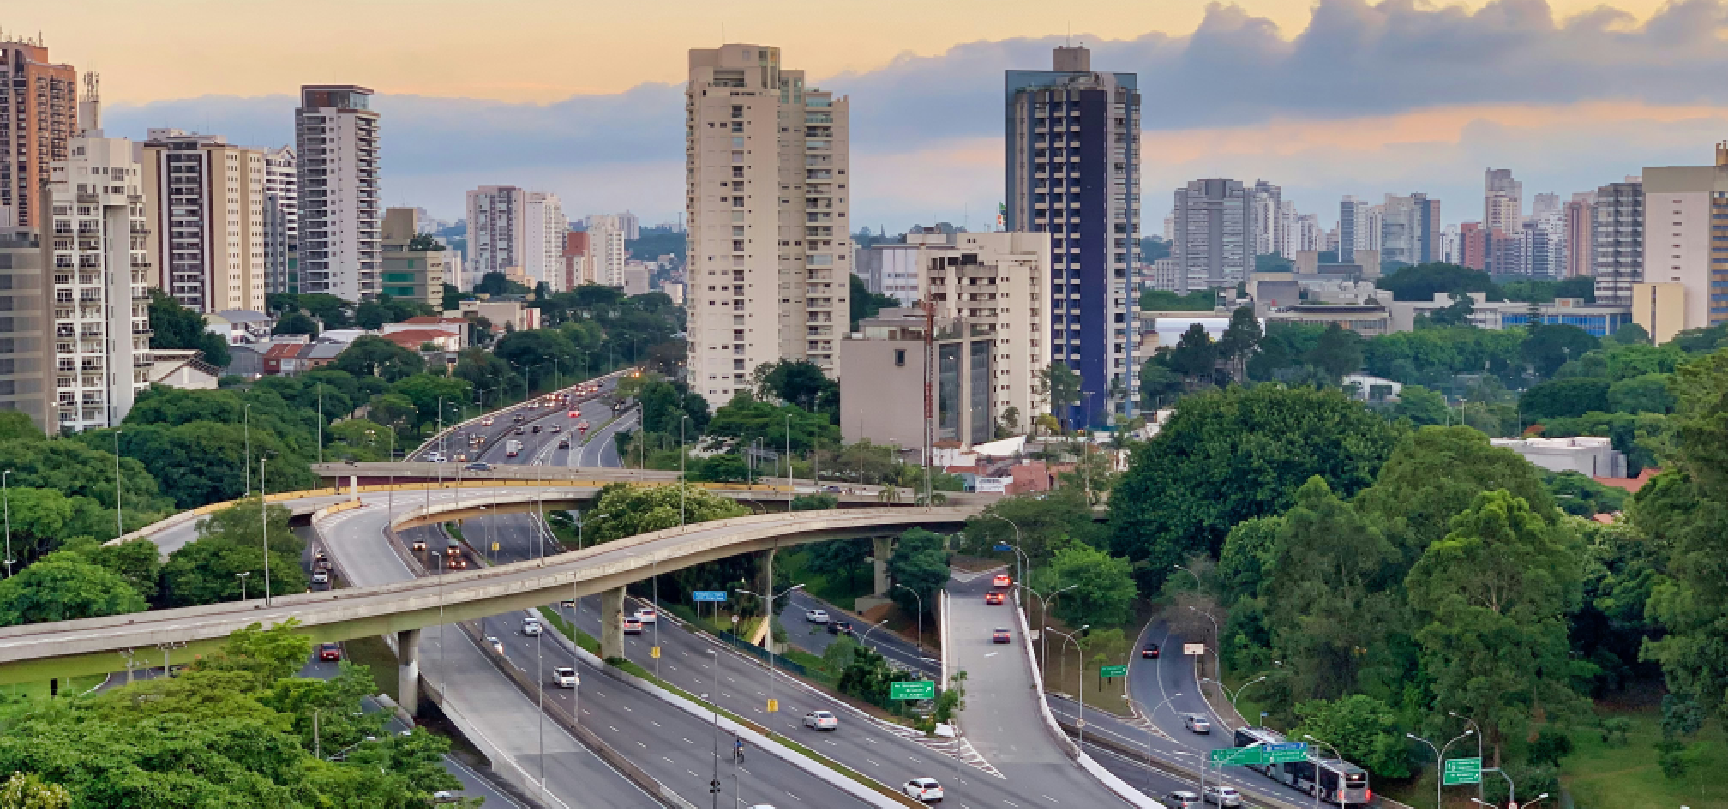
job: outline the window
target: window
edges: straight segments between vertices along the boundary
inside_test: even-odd
[[[894,349],[895,365],[902,368],[905,365],[906,355],[906,349]]]

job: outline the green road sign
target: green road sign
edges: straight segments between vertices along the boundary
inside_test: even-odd
[[[1457,758],[1444,761],[1442,786],[1473,784],[1481,783],[1481,758]]]
[[[923,700],[934,699],[935,695],[934,682],[927,680],[920,680],[916,681],[903,681],[890,683],[890,699],[895,700]]]
[[[1272,764],[1278,764],[1305,761],[1308,755],[1306,750],[1274,750],[1269,752],[1268,759],[1265,763]]]
[[[1106,678],[1125,677],[1127,672],[1127,665],[1111,665],[1109,666],[1102,666],[1100,670],[1101,676]]]
[[[1222,748],[1209,751],[1209,764],[1216,766],[1262,766],[1266,764],[1266,751],[1261,747],[1245,747],[1243,748]]]

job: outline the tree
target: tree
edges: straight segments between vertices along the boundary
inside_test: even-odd
[[[1321,476],[1311,477],[1296,494],[1296,505],[1283,515],[1263,589],[1273,646],[1299,679],[1298,693],[1310,697],[1333,698],[1356,691],[1362,671],[1385,655],[1383,639],[1398,613],[1392,574],[1399,553],[1373,523],[1333,493]]]
[[[1526,390],[1519,400],[1519,409],[1527,418],[1538,419],[1578,417],[1588,412],[1604,412],[1610,410],[1609,401],[1610,384],[1605,379],[1589,378],[1562,378],[1539,383]]]
[[[1040,372],[1038,395],[1047,400],[1051,411],[1062,424],[1066,425],[1071,415],[1071,407],[1079,403],[1082,383],[1079,374],[1069,369],[1065,362],[1059,360],[1053,362]]]
[[[1217,291],[1212,289],[1198,290],[1185,294],[1161,290],[1148,290],[1141,291],[1140,309],[1147,311],[1200,311],[1211,312],[1216,308],[1218,297]]]
[[[1221,336],[1218,345],[1220,355],[1231,364],[1233,377],[1239,381],[1246,381],[1246,361],[1256,351],[1264,334],[1252,306],[1241,306],[1232,312],[1230,323]]]
[[[808,546],[806,568],[810,571],[833,579],[842,578],[850,584],[858,573],[869,571],[867,560],[873,552],[872,542],[867,538],[854,538],[829,541]]]
[[[304,293],[295,297],[295,305],[318,320],[324,329],[344,329],[354,325],[351,315],[352,304],[334,295],[323,293]]]
[[[1458,265],[1441,263],[1425,263],[1401,267],[1377,280],[1376,287],[1394,292],[1394,300],[1429,302],[1439,293],[1459,293],[1480,292],[1491,293],[1490,300],[1496,300],[1499,296],[1488,274],[1480,271],[1467,269]]]
[[[458,288],[451,284],[446,283],[442,285],[441,309],[446,312],[454,312],[459,311],[461,301],[465,298],[465,294]]]
[[[708,434],[733,438],[746,445],[760,437],[768,447],[782,448],[786,446],[789,423],[792,451],[810,450],[817,442],[829,445],[839,444],[840,431],[826,414],[814,413],[792,405],[777,406],[756,400],[741,390],[729,403],[718,408],[707,426]]]
[[[862,279],[857,274],[851,274],[849,284],[849,319],[851,331],[858,331],[860,320],[876,317],[882,308],[891,308],[901,306],[899,300],[894,297],[870,292]]]
[[[1398,395],[1398,400],[1388,411],[1392,417],[1409,419],[1413,425],[1417,427],[1450,423],[1450,418],[1444,396],[1421,385],[1404,385]]]
[[[135,591],[148,602],[156,597],[161,566],[160,549],[148,537],[138,537],[116,544],[98,544],[92,538],[80,537],[68,541],[67,547],[83,556],[88,561],[119,575]]]
[[[1132,603],[1137,593],[1129,561],[1083,544],[1073,543],[1057,551],[1048,566],[1038,569],[1039,590],[1052,590],[1075,586],[1060,598],[1052,611],[1068,626],[1090,625],[1098,628],[1120,626],[1132,618]]]
[[[895,584],[909,588],[917,597],[897,586],[890,594],[903,610],[915,613],[920,603],[925,610],[933,612],[936,608],[935,595],[946,583],[951,576],[946,549],[946,538],[920,528],[915,528],[901,534],[887,563],[888,572]]]
[[[1334,701],[1316,700],[1295,705],[1295,712],[1302,721],[1289,738],[1298,739],[1311,735],[1336,746],[1338,755],[1367,769],[1378,777],[1398,779],[1411,776],[1410,746],[1391,707],[1371,696],[1355,694]]]
[[[1441,327],[1471,327],[1470,317],[1474,314],[1474,300],[1470,295],[1456,292],[1451,295],[1453,303],[1426,316],[1426,325]]]
[[[300,563],[305,544],[290,530],[288,510],[280,506],[268,506],[266,517],[261,521],[257,500],[237,504],[210,514],[197,523],[197,538],[173,552],[161,570],[162,606],[192,606],[240,599],[243,585],[236,574],[251,572],[251,581],[246,586],[248,594],[264,592],[264,522],[268,522],[269,550],[269,586],[273,594],[303,593],[308,585]]]
[[[425,360],[417,353],[378,336],[366,335],[357,339],[339,354],[332,363],[331,367],[358,377],[365,376],[377,377],[389,382],[393,382],[423,371]]]
[[[273,328],[272,333],[276,335],[305,335],[315,339],[320,332],[318,322],[308,315],[297,311],[283,314],[278,319]]]
[[[0,582],[0,625],[12,626],[21,624],[108,616],[142,611],[148,606],[143,598],[120,576],[87,560],[75,552],[61,551],[49,554],[15,575]]]
[[[512,281],[502,272],[486,272],[472,290],[476,293],[490,296],[513,295],[525,295],[530,291],[525,285]]]
[[[1639,345],[1650,345],[1652,341],[1651,335],[1644,327],[1636,323],[1621,324],[1622,325],[1608,337],[1604,338],[1604,342],[1611,342],[1615,344],[1624,346]],[[1592,301],[1594,296],[1592,286]]]
[[[1607,407],[1601,409],[1625,413],[1671,413],[1676,402],[1675,398],[1669,391],[1670,374],[1651,373],[1614,382],[1607,391]]]
[[[1216,569],[1225,606],[1231,606],[1238,600],[1258,595],[1265,580],[1270,573],[1278,547],[1277,538],[1283,527],[1283,519],[1278,516],[1263,516],[1242,521],[1233,526],[1225,539]]]
[[[392,391],[406,397],[416,409],[415,426],[436,424],[439,418],[439,408],[443,407],[443,418],[446,423],[458,422],[462,406],[472,399],[472,383],[464,379],[428,373],[421,373],[401,379],[392,386]]]
[[[978,515],[968,519],[965,534],[968,552],[980,555],[990,553],[996,544],[1017,545],[1033,567],[1042,566],[1060,549],[1076,542],[1095,544],[1107,539],[1095,524],[1083,492],[1070,488],[1058,488],[1041,496],[1025,495],[1004,497],[993,502]]]
[[[684,524],[689,524],[746,515],[752,512],[732,500],[719,497],[704,489],[687,488],[681,496],[678,486],[645,487],[622,483],[612,483],[601,489],[590,512],[591,516],[584,521],[585,540],[596,544],[680,525],[681,504]]]
[[[15,772],[0,788],[0,809],[70,809],[73,802],[72,794],[61,785],[45,782],[38,775]]]
[[[1545,324],[1528,327],[1526,339],[1519,348],[1523,359],[1540,378],[1549,378],[1572,357],[1579,356],[1599,347],[1600,341],[1579,327],[1568,325]]]
[[[775,363],[759,365],[754,374],[757,397],[764,401],[778,401],[797,406],[811,412],[822,412],[837,420],[839,404],[839,384],[826,376],[820,367],[807,360],[795,361],[782,359]]]
[[[196,311],[182,305],[159,289],[152,289],[148,312],[151,334],[149,342],[150,348],[169,349],[193,349],[201,352],[205,361],[220,368],[231,363],[228,344],[222,336],[207,331],[207,319]]]
[[[1410,603],[1420,614],[1423,626],[1415,635],[1420,644],[1423,672],[1433,680],[1434,710],[1451,710],[1476,721],[1498,767],[1508,742],[1524,739],[1533,714],[1540,710],[1557,719],[1577,707],[1578,698],[1569,685],[1575,669],[1570,660],[1566,614],[1579,603],[1581,571],[1576,535],[1563,526],[1550,525],[1524,501],[1503,489],[1480,494],[1470,508],[1453,519],[1451,534],[1429,546],[1406,580]]]
[[[1320,336],[1318,342],[1307,358],[1309,364],[1321,370],[1334,384],[1344,375],[1356,373],[1361,369],[1363,360],[1362,337],[1333,323]]]
[[[1341,496],[1350,496],[1369,485],[1399,437],[1399,429],[1338,391],[1263,385],[1250,388],[1234,387],[1182,399],[1160,433],[1133,456],[1132,465],[1113,490],[1109,503],[1112,552],[1134,559],[1144,586],[1154,590],[1174,564],[1199,551],[1215,556],[1231,526],[1248,518],[1279,513],[1294,502],[1297,487],[1317,473]]]
[[[1177,345],[1169,351],[1167,365],[1173,371],[1183,376],[1190,384],[1211,382],[1220,354],[1218,345],[1214,343],[1203,325],[1195,322],[1179,337]]]

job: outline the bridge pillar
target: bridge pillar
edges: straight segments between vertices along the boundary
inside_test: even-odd
[[[601,592],[601,658],[608,659],[625,657],[622,620],[623,620],[625,591],[623,586]]]
[[[874,595],[881,597],[887,597],[890,585],[888,580],[887,563],[893,551],[893,536],[881,536],[872,539],[873,549]]]
[[[359,476],[355,475],[349,475],[350,491],[350,501],[357,501],[359,498],[359,493],[357,480]]]
[[[395,634],[399,667],[398,705],[412,715],[417,715],[419,702],[418,685],[419,673],[418,650],[418,642],[421,633],[420,629],[401,630]]]

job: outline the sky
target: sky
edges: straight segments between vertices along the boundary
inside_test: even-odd
[[[1138,73],[1143,95],[1143,229],[1158,234],[1175,186],[1205,176],[1277,182],[1301,211],[1335,222],[1338,197],[1422,191],[1441,199],[1444,222],[1480,219],[1483,168],[1508,167],[1525,183],[1526,207],[1536,192],[1582,192],[1653,165],[1703,164],[1728,132],[1728,0],[1620,0],[1613,7],[1580,0],[1500,0],[1443,6],[1416,0],[1250,0],[1235,4],[1131,0],[909,2],[905,0],[662,0],[636,4],[527,0],[299,0],[290,6],[256,0],[24,0],[0,16],[4,32],[44,36],[54,59],[101,72],[107,133],[135,137],[164,126],[224,135],[233,142],[272,146],[291,142],[294,93],[302,83],[356,83],[373,88],[383,114],[384,201],[458,218],[466,189],[482,184],[513,184],[559,193],[570,216],[630,209],[648,224],[675,219],[682,205],[682,89],[686,49],[729,41],[780,46],[785,65],[852,99],[853,224],[894,230],[944,220],[987,229],[1002,194],[1002,71],[1048,68],[1050,48],[1068,41],[1091,47],[1093,68]]]

